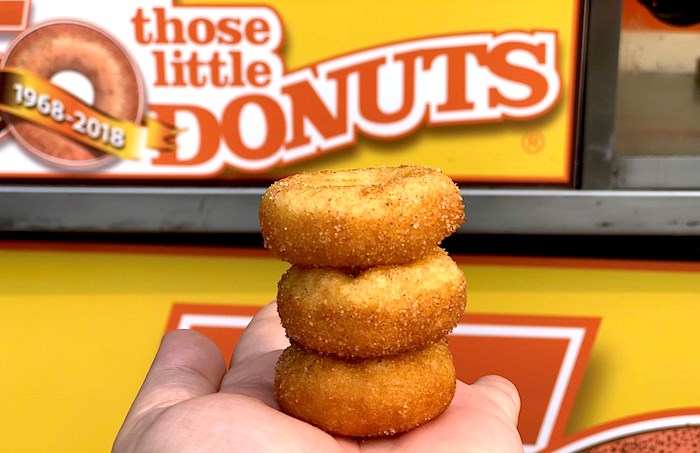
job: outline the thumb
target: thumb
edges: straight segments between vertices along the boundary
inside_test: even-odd
[[[521,402],[517,388],[508,380],[500,376],[490,375],[481,378],[471,385],[472,389],[477,391],[490,400],[499,408],[500,408],[514,425],[517,425],[520,409]]]
[[[162,341],[152,365],[115,441],[114,451],[128,450],[127,442],[131,439],[138,439],[137,433],[147,428],[148,421],[156,413],[185,400],[217,392],[225,370],[225,362],[217,347],[205,336],[194,331],[186,330],[177,330],[166,335]]]

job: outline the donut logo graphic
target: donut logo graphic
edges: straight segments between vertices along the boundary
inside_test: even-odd
[[[146,105],[146,93],[139,68],[127,49],[114,37],[97,25],[82,20],[62,19],[36,24],[18,35],[8,46],[0,63],[0,109],[6,129],[22,147],[36,158],[57,168],[68,169],[94,168],[119,159],[137,159],[146,147],[170,150],[174,148],[175,130],[145,115]],[[66,75],[87,82],[87,93],[78,96],[54,82],[60,79],[66,80]]]
[[[2,61],[5,72],[5,104],[15,108],[6,110],[20,118],[5,117],[12,135],[25,149],[39,158],[60,167],[93,167],[112,160],[115,156],[74,139],[77,133],[93,139],[99,138],[101,142],[118,150],[124,147],[125,131],[104,118],[88,113],[91,109],[80,108],[81,101],[46,82],[63,71],[71,71],[90,76],[89,83],[95,90],[91,106],[113,118],[120,118],[136,122],[141,121],[145,105],[145,92],[138,68],[131,60],[127,51],[98,27],[76,21],[53,21],[34,26],[20,35],[10,44]],[[106,73],[105,59],[118,70],[111,79]],[[42,52],[41,48],[54,48],[51,56]],[[124,87],[116,93],[114,86]],[[66,134],[73,130],[76,134]]]

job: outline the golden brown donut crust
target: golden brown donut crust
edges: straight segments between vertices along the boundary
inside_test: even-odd
[[[283,352],[276,367],[275,384],[276,398],[284,412],[319,427],[325,431],[345,436],[362,437],[389,435],[407,431],[440,415],[448,406],[454,395],[456,383],[455,367],[445,341],[439,341],[417,351],[390,357],[352,361],[343,361],[327,356],[318,355],[294,344]]]
[[[464,209],[459,189],[450,178],[437,169],[415,166],[392,167],[300,173],[278,181],[271,186],[264,196],[260,208],[261,229],[266,247],[283,260],[300,265],[319,267],[369,267],[386,264],[404,264],[422,257],[458,228],[465,220]]]
[[[91,81],[94,91],[94,108],[115,118],[140,122],[145,106],[145,94],[141,77],[137,66],[124,48],[104,31],[84,22],[70,19],[59,19],[34,26],[16,39],[5,54],[4,67],[19,67],[48,80],[60,71],[70,70],[81,74]],[[9,123],[15,135],[28,150],[43,160],[66,167],[92,166],[114,159],[110,155],[78,143],[60,134],[18,118],[13,118]]]
[[[333,268],[306,268],[294,265],[283,276],[278,285],[278,311],[289,338],[319,352],[348,358],[375,357],[395,354],[416,349],[445,337],[458,322],[464,311],[466,303],[466,284],[464,274],[445,251],[437,247],[422,259],[405,265],[378,266],[356,273]]]

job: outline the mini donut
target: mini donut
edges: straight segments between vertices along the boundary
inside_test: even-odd
[[[260,208],[260,220],[265,246],[283,260],[300,265],[318,267],[369,267],[386,264],[404,264],[422,257],[458,228],[465,219],[464,210],[459,189],[450,178],[437,169],[414,166],[393,167],[300,173],[278,181],[269,188],[263,197]]]
[[[436,247],[427,256],[405,265],[389,265],[373,267],[356,273],[341,269],[329,268],[305,268],[294,264],[282,277],[278,284],[277,300],[280,317],[290,339],[320,353],[352,358],[391,355],[419,348],[444,337],[455,327],[464,311],[466,302],[466,286],[464,274],[444,250]]]
[[[437,417],[448,407],[455,393],[456,376],[452,358],[445,341],[439,341],[417,351],[390,357],[345,361],[328,356],[320,356],[294,343],[283,352],[276,367],[275,382],[275,394],[282,410],[286,413],[334,434],[357,437],[390,435],[406,431]]]
[[[10,44],[2,63],[5,68],[19,67],[48,80],[60,71],[69,70],[84,75],[91,83],[94,90],[94,108],[113,117],[140,123],[145,107],[145,91],[138,67],[127,50],[104,30],[86,22],[69,19],[59,19],[35,25],[21,34]],[[14,137],[30,152],[41,160],[63,168],[90,168],[112,161],[115,157],[72,140],[58,133],[27,121],[5,115],[5,119]]]

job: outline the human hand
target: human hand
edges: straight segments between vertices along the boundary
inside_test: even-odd
[[[357,439],[335,436],[281,412],[274,396],[274,368],[279,355],[288,344],[274,303],[261,309],[251,322],[236,346],[228,373],[220,351],[208,338],[194,331],[178,330],[165,336],[143,385],[136,398],[114,443],[113,453],[138,452],[353,452],[371,453],[408,452],[523,452],[522,444],[516,427],[520,404],[518,393],[511,383],[500,377],[488,376],[471,385],[458,381],[454,399],[446,411],[439,417],[404,434],[385,438]]]

